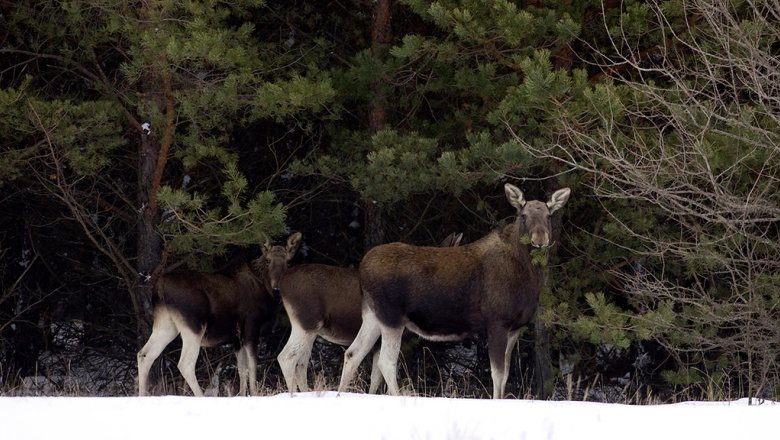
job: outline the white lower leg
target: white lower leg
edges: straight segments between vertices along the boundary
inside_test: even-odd
[[[338,391],[345,392],[353,380],[359,366],[362,361],[374,345],[380,334],[380,330],[379,323],[376,317],[370,309],[364,307],[362,324],[357,336],[345,353],[343,369]]]
[[[255,396],[258,394],[257,383],[257,372],[256,353],[256,349],[253,342],[249,342],[242,348],[245,352],[246,361],[247,377],[249,388],[249,392],[251,396]]]
[[[401,346],[401,342],[404,328],[392,328],[382,326],[381,333],[382,338],[380,352],[378,361],[379,367],[387,385],[388,394],[393,395],[398,395],[399,391],[397,383],[397,364]]]
[[[195,334],[188,331],[182,331],[182,348],[178,366],[179,370],[195,396],[202,397],[204,394],[198,383],[195,373],[195,367],[199,354],[203,331],[199,334]]]
[[[289,338],[283,349],[277,358],[281,368],[288,389],[290,393],[296,392],[298,386],[302,386],[297,383],[296,367],[304,347],[306,338],[306,332],[298,325],[293,320],[291,333]]]
[[[308,377],[307,372],[314,342],[317,336],[316,334],[311,333],[306,335],[306,339],[302,344],[295,368],[296,382],[301,392],[309,392]]]
[[[494,362],[492,359],[490,363],[491,367],[491,376],[493,384],[493,399],[499,399],[503,398],[503,394],[507,376],[506,371],[504,371],[504,362]]]
[[[139,390],[139,396],[145,396],[149,394],[148,383],[149,373],[153,364],[168,344],[178,335],[178,331],[174,323],[169,318],[166,312],[162,311],[158,311],[154,321],[153,330],[148,340],[141,350],[137,354],[137,359]]]
[[[382,373],[379,368],[379,350],[375,350],[372,359],[371,377],[370,378],[369,394],[376,394],[382,382]]]
[[[237,368],[239,375],[239,390],[238,395],[242,396],[246,396],[246,391],[248,379],[248,374],[246,352],[242,346],[235,352],[237,361]]]
[[[517,340],[519,336],[519,331],[509,334],[506,348],[504,356],[504,360],[503,377],[501,381],[499,391],[502,399],[504,395],[511,365],[512,354],[514,350]]]

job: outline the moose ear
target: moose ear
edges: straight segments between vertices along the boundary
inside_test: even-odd
[[[458,247],[460,244],[463,237],[463,233],[462,232],[455,235],[455,236],[451,243],[451,246],[454,247]]]
[[[551,197],[549,202],[547,202],[547,206],[551,214],[566,204],[572,191],[568,188],[563,188],[553,193]]]
[[[462,241],[463,233],[455,233],[453,232],[446,237],[439,245],[441,247],[455,247],[459,246],[461,239]]]
[[[519,211],[524,207],[526,201],[523,194],[521,190],[515,186],[511,184],[507,183],[505,186],[505,193],[509,203]]]
[[[289,237],[287,241],[287,249],[288,258],[291,258],[298,248],[301,242],[302,235],[300,232],[296,232]]]

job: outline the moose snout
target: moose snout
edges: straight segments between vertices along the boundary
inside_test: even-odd
[[[280,301],[281,297],[281,292],[279,284],[280,284],[279,278],[273,277],[269,280],[269,286],[271,291],[269,292],[274,300],[275,301]]]
[[[531,235],[531,245],[536,248],[545,248],[550,245],[550,241],[549,234],[545,231],[534,231]]]

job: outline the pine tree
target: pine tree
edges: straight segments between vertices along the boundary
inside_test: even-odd
[[[376,132],[337,125],[332,128],[332,143],[296,166],[295,173],[324,176],[335,182],[348,182],[363,200],[375,200],[389,217],[406,206],[417,206],[418,219],[406,219],[388,230],[388,240],[414,240],[415,224],[423,223],[425,228],[435,228],[436,221],[454,223],[451,218],[430,219],[434,211],[447,209],[448,200],[457,200],[482,217],[473,230],[480,235],[511,213],[500,201],[500,183],[509,179],[524,179],[532,197],[545,197],[560,186],[576,186],[576,174],[553,179],[564,168],[536,157],[516,137],[536,145],[554,142],[556,133],[546,126],[545,115],[557,106],[556,100],[567,99],[572,88],[585,89],[588,78],[584,71],[569,72],[573,67],[571,48],[582,27],[579,21],[597,4],[551,8],[534,6],[522,7],[507,1],[484,2],[406,1],[396,5],[394,15],[408,17],[404,24],[394,23],[395,41],[387,56],[366,50],[357,53],[346,68],[333,71],[334,84],[344,107],[370,110],[369,102],[377,95],[392,97],[385,108],[385,129]],[[539,361],[540,383],[550,381],[551,373],[548,361]],[[539,341],[537,359],[550,359],[547,342]],[[544,386],[538,386],[539,395],[545,394]],[[376,91],[377,78],[384,87]],[[574,301],[584,302],[583,292]],[[536,334],[547,334],[542,325]]]
[[[626,6],[609,31],[614,44],[599,60],[610,80],[579,89],[587,99],[577,106],[575,99],[547,112],[562,141],[554,145],[529,146],[538,156],[551,158],[586,173],[593,193],[607,201],[610,216],[601,234],[628,250],[621,264],[617,259],[611,271],[622,293],[622,309],[602,295],[592,294],[587,297],[591,314],[575,320],[575,332],[581,337],[624,346],[630,340],[656,340],[673,361],[661,367],[665,379],[674,385],[720,397],[777,393],[777,320],[778,205],[776,186],[778,171],[777,151],[776,82],[768,73],[777,71],[777,7],[768,3],[661,2]]]
[[[307,116],[324,112],[334,96],[329,77],[312,62],[298,65],[300,48],[279,44],[278,34],[258,28],[254,22],[264,15],[263,2],[250,0],[221,4],[146,2],[142,5],[123,3],[26,1],[10,6],[3,12],[8,31],[2,50],[4,70],[0,106],[3,153],[2,183],[7,186],[28,187],[64,207],[97,252],[110,259],[131,296],[140,331],[138,337],[142,342],[149,334],[150,282],[162,269],[167,255],[197,265],[224,254],[230,245],[244,246],[269,240],[283,231],[286,211],[272,193],[250,186],[239,159],[253,151],[233,140],[236,129],[259,123],[304,125]]]

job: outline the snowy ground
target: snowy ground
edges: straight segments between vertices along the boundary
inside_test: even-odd
[[[492,401],[488,400],[375,396],[326,392],[251,398],[135,397],[0,397],[0,440],[41,439],[205,439],[267,438],[302,439],[336,438],[341,439],[596,439],[600,440],[675,439],[745,439],[758,440],[776,438],[780,435],[780,404],[760,400],[749,407],[747,399],[734,402],[635,406],[593,403],[514,400]]]

